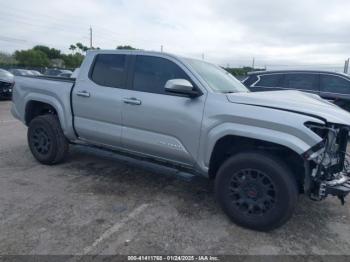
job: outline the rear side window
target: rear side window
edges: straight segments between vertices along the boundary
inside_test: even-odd
[[[321,91],[326,92],[338,93],[349,94],[350,92],[350,81],[340,77],[331,75],[322,75],[320,76],[321,86]]]
[[[97,84],[104,86],[122,88],[125,86],[126,74],[126,55],[110,54],[100,54],[96,57],[91,77],[92,81],[93,81]]]
[[[154,93],[161,94],[165,94],[165,85],[168,80],[175,79],[185,79],[191,81],[185,72],[177,65],[171,61],[163,58],[158,57],[146,56],[137,56],[136,58],[133,82],[134,90],[138,91]]]
[[[247,87],[249,87],[258,80],[258,77],[256,75],[253,75],[249,76],[245,81],[244,79],[243,84]]]
[[[280,86],[280,82],[282,75],[280,74],[272,74],[270,75],[260,75],[260,79],[255,85],[255,86],[270,87],[278,87]]]
[[[285,88],[291,89],[312,90],[318,91],[318,75],[316,74],[301,74],[295,73],[297,74],[285,74],[283,86]]]

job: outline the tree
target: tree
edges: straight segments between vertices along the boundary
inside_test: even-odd
[[[84,56],[83,55],[79,53],[74,53],[76,54],[62,55],[61,57],[64,62],[65,66],[68,68],[75,68],[80,67],[81,64],[84,58]]]
[[[13,55],[1,52],[0,53],[0,65],[13,65],[17,63],[17,62],[13,56]]]
[[[253,69],[252,67],[244,67],[240,68],[223,68],[230,73],[235,76],[243,76],[247,75],[248,72],[255,71],[262,71],[266,69],[256,69],[258,68]]]
[[[46,54],[49,59],[59,59],[61,56],[61,51],[57,49],[53,48],[50,48],[46,46],[42,45],[38,45],[34,47],[33,50],[41,51]]]
[[[76,47],[83,53],[87,51],[88,50],[90,49],[88,47],[83,45],[82,43],[78,42],[77,44],[76,42]]]
[[[74,54],[74,50],[75,51],[77,47],[73,44],[71,44],[69,48],[69,50],[71,50]]]
[[[120,45],[115,49],[122,50],[137,50],[137,49],[129,45]]]
[[[45,53],[41,50],[29,49],[30,50],[26,50],[16,51],[14,55],[15,59],[17,60],[19,65],[25,66],[40,67],[46,67],[50,65],[50,61]]]

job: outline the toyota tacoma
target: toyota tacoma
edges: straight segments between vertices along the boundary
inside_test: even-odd
[[[185,58],[163,53],[140,51],[95,50],[87,53],[76,79],[49,77],[17,77],[13,92],[12,114],[28,126],[28,144],[33,155],[41,164],[52,165],[61,162],[67,154],[70,145],[77,144],[100,147],[155,162],[215,180],[215,195],[224,212],[236,223],[247,228],[264,231],[271,230],[282,225],[291,217],[296,206],[299,194],[305,194],[315,201],[324,200],[328,195],[337,196],[344,204],[344,198],[350,192],[349,164],[346,152],[350,121],[350,114],[316,95],[294,91],[251,92],[231,75],[218,66],[203,61]]]

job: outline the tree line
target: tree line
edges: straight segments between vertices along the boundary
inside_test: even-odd
[[[81,43],[77,43],[69,45],[70,54],[65,54],[61,52],[61,50],[53,48],[43,45],[37,45],[30,49],[26,50],[18,50],[11,54],[0,53],[0,65],[7,66],[18,66],[31,68],[44,67],[75,68],[80,67],[83,60],[87,51],[93,49],[101,49],[98,47],[94,47],[90,48],[86,46]],[[257,70],[250,67],[235,68],[227,67],[223,69],[235,76],[245,76],[248,72]],[[116,47],[116,49],[125,50],[135,50],[138,49],[129,45],[120,45]],[[263,69],[257,69],[260,70],[265,70]]]
[[[53,48],[43,45],[37,45],[30,49],[24,50],[18,50],[11,54],[7,54],[0,51],[0,65],[5,66],[10,66],[33,67],[49,67],[72,68],[76,68],[80,66],[84,58],[87,51],[91,49],[101,49],[98,47],[94,47],[90,48],[86,46],[81,43],[78,43],[69,45],[70,54],[64,54],[61,50]],[[137,49],[129,45],[120,45],[115,49],[127,49],[134,50]]]

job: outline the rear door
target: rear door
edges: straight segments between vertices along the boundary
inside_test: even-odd
[[[79,138],[94,143],[120,147],[121,142],[121,137],[122,123],[121,119],[122,115],[122,99],[125,95],[128,61],[128,56],[124,54],[113,54],[101,53],[90,59],[94,59],[88,76],[79,77],[72,92],[72,99],[74,118],[74,126]]]
[[[190,71],[177,61],[171,58],[151,55],[139,55],[134,56],[133,73],[130,78],[130,89],[123,102],[123,121],[122,142],[125,149],[141,154],[186,165],[192,165],[197,155],[205,97],[205,95],[192,99],[187,97],[176,95],[166,93],[164,87],[166,82],[171,79],[186,79],[196,85],[190,76]]]

